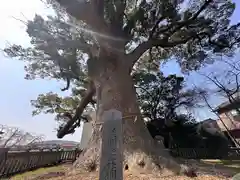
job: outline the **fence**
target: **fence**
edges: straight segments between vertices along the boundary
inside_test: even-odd
[[[203,148],[175,148],[170,150],[170,154],[174,157],[178,157],[186,159],[217,159],[234,160],[240,160],[240,148],[232,148],[227,150],[226,154],[218,153],[217,150],[214,154],[211,149]]]
[[[69,151],[63,150],[52,150],[50,149],[46,150],[24,151],[26,152],[21,151],[15,152],[8,151],[7,147],[0,149],[0,178],[7,177],[8,177],[15,174],[24,172],[39,168],[53,165],[57,165],[68,161],[74,161],[80,153],[80,151],[78,150],[67,150]]]

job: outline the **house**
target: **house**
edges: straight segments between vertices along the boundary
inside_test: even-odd
[[[234,143],[229,135],[229,133],[230,133],[232,137],[240,143],[240,92],[236,93],[231,97],[233,97],[231,101],[228,100],[219,105],[218,107],[214,109],[214,111],[217,115],[218,113],[219,118],[216,120],[210,118],[202,121],[200,123],[207,128],[214,128],[218,129],[224,133],[231,142],[232,146],[233,145],[237,143]],[[228,134],[227,130],[228,128],[229,132]]]
[[[203,127],[208,128],[215,128],[219,130],[221,130],[219,127],[218,122],[217,124],[217,120],[210,118],[204,120],[200,122],[199,122]]]
[[[239,94],[236,98],[235,97],[233,102],[231,102],[227,101],[219,105],[215,110],[215,112],[219,114],[220,119],[217,120],[217,123],[219,127],[222,131],[226,131],[226,127],[227,127],[232,136],[237,139],[240,139],[240,98]]]

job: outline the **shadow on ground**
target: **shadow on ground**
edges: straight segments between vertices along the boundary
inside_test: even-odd
[[[199,175],[217,175],[223,176],[227,178],[231,178],[232,177],[236,174],[240,172],[240,161],[236,161],[232,160],[233,161],[227,160],[187,160],[189,161],[182,160],[181,162],[197,169],[198,176]]]
[[[33,180],[43,180],[53,178],[65,176],[65,172],[49,172],[49,173],[41,175],[40,175],[37,177],[30,179]]]
[[[53,178],[66,176],[66,172],[69,170],[67,169],[73,165],[71,164],[64,164],[62,165],[56,166],[44,168],[40,168],[33,171],[31,171],[24,173],[16,175],[10,178],[12,180],[36,180],[51,179]]]

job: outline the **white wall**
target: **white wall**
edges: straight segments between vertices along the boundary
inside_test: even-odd
[[[91,137],[93,131],[92,124],[90,123],[84,123],[83,126],[81,139],[80,143],[79,148],[82,149],[86,148],[89,141]]]

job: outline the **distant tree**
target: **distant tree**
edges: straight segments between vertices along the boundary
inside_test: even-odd
[[[161,157],[152,164],[156,168],[161,166],[171,169],[175,172],[179,172],[183,168],[167,154],[154,154],[152,149],[158,148],[152,146],[153,142],[142,119],[131,74],[137,61],[142,61],[142,55],[149,53],[147,64],[151,66],[158,66],[160,61],[176,58],[184,72],[200,69],[203,64],[212,63],[215,56],[222,55],[230,56],[239,45],[239,24],[230,26],[230,18],[236,6],[229,0],[215,0],[185,1],[181,0],[171,1],[120,1],[95,1],[59,0],[53,1],[49,0],[57,11],[57,16],[45,19],[36,15],[33,21],[27,23],[27,32],[31,40],[32,47],[26,48],[16,45],[6,48],[5,52],[12,57],[17,57],[26,62],[27,79],[42,78],[53,78],[67,81],[67,86],[63,90],[68,89],[70,82],[78,81],[80,85],[85,84],[86,92],[79,103],[74,115],[58,132],[58,137],[62,138],[80,117],[86,107],[96,94],[98,118],[100,121],[104,111],[114,108],[122,112],[124,116],[130,117],[124,125],[124,139],[125,159],[131,171],[137,163],[128,163],[128,157],[135,153],[135,148],[142,152],[136,154],[146,154],[146,159],[157,159],[152,157]],[[96,127],[88,149],[79,159],[79,163],[84,164],[84,157],[95,157],[99,155],[100,147],[100,142],[97,138],[100,132]],[[60,6],[66,10],[73,18],[66,15]],[[181,3],[185,3],[183,9]],[[164,151],[153,151],[159,153]]]
[[[8,148],[13,149],[19,149],[30,148],[34,147],[35,143],[39,143],[43,140],[43,136],[38,135],[34,135],[30,133],[26,132],[23,131],[18,128],[5,126],[4,125],[0,125],[0,130],[2,133],[0,136],[0,147]]]

